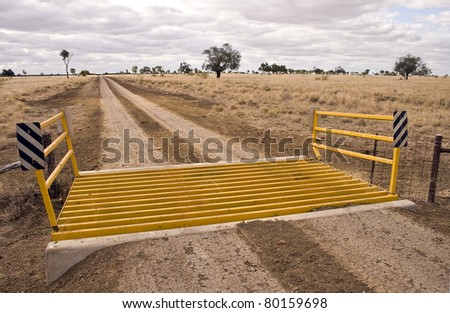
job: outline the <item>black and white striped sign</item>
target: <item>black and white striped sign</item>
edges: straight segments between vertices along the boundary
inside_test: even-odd
[[[394,112],[394,119],[393,123],[394,131],[394,147],[398,148],[399,147],[405,147],[407,146],[408,138],[408,133],[407,126],[408,122],[407,113],[406,111],[398,111]]]
[[[45,169],[45,164],[44,149],[42,139],[42,134],[40,126],[40,123],[34,122],[36,123],[20,123],[16,124],[17,137],[19,154],[22,170]]]

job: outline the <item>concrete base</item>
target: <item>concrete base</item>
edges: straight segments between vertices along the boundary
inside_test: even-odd
[[[189,234],[194,234],[233,228],[240,222],[227,223],[175,229],[138,233],[73,240],[67,240],[49,243],[46,250],[47,268],[47,283],[49,284],[56,280],[60,277],[73,266],[84,259],[92,253],[104,248],[125,243],[150,239]],[[316,218],[348,214],[373,210],[401,208],[412,210],[416,210],[416,204],[408,200],[399,200],[395,201],[368,205],[363,205],[312,212],[261,219],[263,221],[289,221]]]

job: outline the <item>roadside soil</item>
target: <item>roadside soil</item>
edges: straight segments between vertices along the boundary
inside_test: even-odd
[[[112,247],[95,253],[73,268],[52,286],[52,291],[69,291],[74,289],[91,292],[99,291],[130,292],[270,292],[284,291],[291,292],[411,292],[429,291],[445,292],[447,274],[445,265],[450,262],[445,253],[448,246],[441,234],[419,226],[403,213],[387,212],[370,212],[315,221],[283,222],[253,222],[243,223],[236,229],[205,234],[173,237],[144,241]],[[133,105],[156,121],[170,129],[171,122],[181,128],[188,129],[194,124],[171,114],[174,110],[186,119],[185,111],[179,109],[178,98],[165,97],[164,104],[148,99],[149,95],[141,91],[147,98],[138,97],[133,92],[108,81],[118,97]],[[428,247],[423,260],[414,259],[415,245]],[[367,253],[366,246],[372,237],[377,237],[377,253]],[[406,263],[410,258],[414,262],[403,272],[401,267],[394,265]],[[418,266],[420,261],[427,269],[412,270]],[[385,228],[378,227],[386,223],[385,218],[392,223]],[[400,238],[411,238],[404,246]],[[390,275],[398,276],[403,279],[391,279]],[[330,239],[343,236],[342,241]],[[407,256],[399,255],[399,251],[405,252]],[[196,129],[205,129],[197,124]],[[403,227],[398,227],[396,223],[402,223]],[[393,246],[387,251],[383,248]],[[346,258],[342,254],[352,255]]]
[[[0,196],[0,205],[1,209],[0,222],[0,292],[42,292],[48,290],[45,283],[46,279],[45,249],[50,239],[50,228],[34,173],[30,171],[15,170],[1,175],[1,182],[9,185],[7,189],[2,189]],[[55,91],[51,88],[46,88],[47,94],[40,92],[38,101],[31,90],[27,96],[23,96],[23,101],[29,110],[28,121],[42,121],[52,116],[65,107],[71,107],[73,117],[74,133],[73,144],[80,170],[94,170],[100,167],[101,140],[100,135],[104,125],[98,122],[103,116],[99,101],[98,78],[90,78],[81,84]],[[1,164],[17,160],[18,155],[16,146],[1,152]],[[71,183],[71,172],[64,171],[56,181],[66,193]],[[54,202],[55,210],[59,210],[62,204],[62,198],[57,198]],[[58,161],[64,151],[56,151]]]
[[[258,221],[243,223],[234,229],[194,235],[169,237],[125,244],[98,251],[75,266],[50,286],[45,285],[45,264],[44,253],[50,232],[39,194],[34,186],[34,198],[23,197],[18,204],[25,203],[24,210],[15,218],[0,224],[2,243],[0,286],[0,290],[6,292],[266,292],[448,292],[449,271],[449,234],[445,230],[450,224],[447,205],[437,218],[430,212],[427,223],[418,213],[391,211],[374,211],[336,217],[292,222],[262,222]],[[187,97],[181,103],[179,97],[144,91],[138,87],[125,84],[121,86],[100,77],[78,88],[35,103],[34,107],[46,106],[40,114],[68,105],[73,107],[76,136],[74,146],[82,170],[110,168],[101,162],[102,140],[110,136],[123,136],[123,129],[128,128],[136,137],[153,135],[156,139],[177,127],[188,131],[193,126],[205,134],[224,138],[249,134],[261,137],[261,130],[248,128],[237,121],[221,121],[194,99]],[[17,194],[2,200],[3,204],[17,198]],[[144,127],[146,115],[151,126]],[[29,181],[33,181],[33,175],[26,174]],[[123,167],[120,162],[111,167]]]

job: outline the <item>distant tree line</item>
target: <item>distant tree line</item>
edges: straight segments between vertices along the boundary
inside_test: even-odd
[[[7,69],[3,69],[1,76],[7,77],[11,77],[15,76],[15,74],[11,69],[5,70]]]
[[[381,70],[372,74],[376,75],[393,76],[400,75],[407,79],[408,79],[409,75],[424,76],[429,76],[432,72],[425,64],[420,57],[416,57],[409,54],[398,59],[394,66],[393,71],[385,70]],[[316,67],[310,70],[302,69],[295,70],[297,69],[288,68],[284,65],[279,65],[275,63],[270,65],[266,62],[261,64],[258,70],[263,73],[272,74],[312,74],[335,75],[361,75],[365,76],[370,74],[370,69],[367,69],[361,72],[357,72],[353,71],[349,72],[345,70],[342,66],[338,66],[333,70],[326,70]]]
[[[135,75],[138,71],[141,74],[163,74],[168,72],[161,66],[156,66],[151,68],[148,66],[143,66],[143,67],[139,69],[138,66],[132,66],[131,70]]]

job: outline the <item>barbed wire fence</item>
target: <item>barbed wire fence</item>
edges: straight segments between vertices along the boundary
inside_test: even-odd
[[[409,139],[407,147],[403,148],[402,147],[397,180],[397,194],[404,199],[409,199],[413,201],[427,201],[430,181],[435,135],[422,135],[420,136],[413,136]],[[391,166],[386,164],[376,163],[372,175],[372,162],[356,158],[346,157],[349,162],[339,162],[334,158],[332,165],[351,174],[356,178],[364,180],[385,189],[389,189],[391,170]],[[438,176],[436,198],[436,204],[450,198],[450,155],[441,155]],[[373,155],[374,145],[374,140],[350,140],[345,141],[345,149],[367,154]],[[387,158],[392,158],[392,144],[385,142],[377,142],[377,156]],[[450,140],[444,136],[443,147],[450,147]]]

